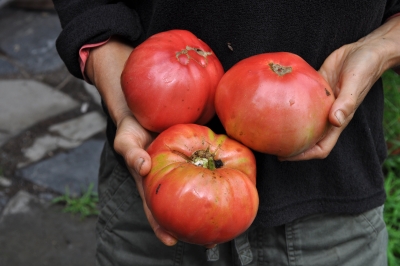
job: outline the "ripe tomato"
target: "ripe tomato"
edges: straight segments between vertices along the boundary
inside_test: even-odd
[[[229,138],[225,135],[217,135],[207,127],[194,124],[180,124],[171,127],[161,133],[152,143],[147,150],[152,159],[152,168],[150,172],[143,180],[144,193],[147,204],[157,222],[166,230],[178,239],[187,242],[202,245],[209,245],[229,241],[245,231],[252,223],[257,213],[259,201],[257,190],[255,186],[256,178],[256,167],[254,155],[251,150],[238,142]]]
[[[285,52],[258,54],[239,62],[226,72],[218,85],[215,98],[216,112],[222,123],[228,135],[256,151],[286,157],[298,154],[315,145],[325,134],[329,125],[328,114],[335,99],[334,95],[329,85],[319,73],[300,57],[294,54]]]
[[[222,65],[210,47],[190,32],[185,30],[171,30],[153,35],[134,49],[128,59],[121,76],[121,83],[128,106],[141,125],[151,131],[160,132],[175,124],[184,123],[190,123],[205,124],[212,118],[215,113],[214,103],[215,89],[224,72]]]

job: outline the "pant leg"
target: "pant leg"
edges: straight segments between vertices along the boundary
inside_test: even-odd
[[[245,265],[269,265],[278,266],[282,265],[311,266],[321,265],[326,266],[334,265],[343,266],[382,266],[387,265],[386,258],[387,234],[382,212],[384,208],[380,207],[359,215],[332,215],[324,214],[305,217],[283,226],[271,228],[263,228],[252,226],[248,231],[248,237],[252,259]],[[244,259],[237,254],[238,248],[234,241],[218,245],[219,259],[214,261],[207,261],[206,251],[203,247],[180,242],[172,247],[167,247],[156,238],[144,214],[141,198],[138,194],[135,183],[126,168],[122,166],[117,162],[109,145],[106,143],[102,156],[99,180],[99,194],[101,210],[96,230],[97,240],[97,252],[96,257],[97,265],[111,265],[115,266],[124,265],[184,265],[194,266],[221,265],[241,265]],[[247,243],[240,243],[240,247],[246,247]]]
[[[295,221],[286,225],[286,235],[288,250],[289,265],[304,266],[334,266],[383,266],[387,265],[387,248],[388,236],[385,223],[383,219],[383,206],[382,206],[358,215],[316,215],[303,218]]]
[[[253,260],[249,265],[294,266],[383,266],[387,265],[387,245],[388,237],[386,227],[383,218],[383,206],[381,206],[361,214],[355,215],[322,214],[309,216],[299,219],[285,225],[271,228],[261,228],[252,226],[249,230],[249,239],[251,248],[253,255]]]
[[[138,193],[135,182],[125,167],[118,163],[108,143],[106,143],[101,159],[101,164],[99,178],[99,185],[100,213],[96,229],[97,243],[96,261],[98,265],[104,266],[109,265],[115,266],[130,265],[142,266],[183,265],[198,266],[213,265],[232,265],[232,257],[230,243],[221,244],[218,248],[219,255],[219,259],[215,261],[207,261],[206,249],[201,246],[188,244],[181,242],[172,247],[168,247],[161,243],[155,236],[148,222],[143,209],[142,201]]]

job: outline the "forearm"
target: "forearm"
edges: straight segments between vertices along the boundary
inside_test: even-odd
[[[158,225],[147,206],[144,195],[142,184],[142,176],[146,176],[149,172],[151,168],[151,159],[145,148],[153,141],[153,136],[141,126],[133,116],[128,107],[121,86],[120,77],[126,61],[130,54],[133,48],[118,38],[112,37],[108,42],[101,46],[91,49],[88,59],[86,62],[85,73],[89,80],[96,86],[106,105],[109,113],[117,128],[116,136],[114,142],[114,147],[117,152],[122,155],[129,170],[136,183],[138,191],[143,200],[143,207],[149,222],[156,235],[161,241],[167,245],[174,245],[178,241]]]
[[[92,49],[86,63],[85,73],[90,81],[96,86],[106,105],[110,115],[115,124],[118,125],[122,119],[131,113],[126,103],[125,98],[120,83],[120,77],[126,60],[129,56],[133,48],[129,45],[123,42],[119,38],[113,37],[105,44]]]
[[[391,68],[394,68],[400,65],[400,16],[397,16],[390,19],[385,23],[377,29],[365,37],[359,40],[360,45],[366,48],[371,48],[371,51],[375,51],[377,55],[380,59],[381,65],[377,66],[371,66],[379,71],[378,72],[379,77],[385,71]]]

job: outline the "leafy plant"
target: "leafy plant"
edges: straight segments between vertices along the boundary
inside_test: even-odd
[[[385,132],[385,138],[387,143],[389,156],[384,163],[383,168],[385,175],[385,189],[387,194],[387,198],[385,204],[384,218],[386,223],[389,237],[388,250],[388,266],[400,266],[400,206],[400,77],[392,71],[386,71],[382,77],[384,86],[385,98],[384,120],[383,124]]]
[[[389,154],[396,153],[400,153],[400,150],[398,150],[400,147],[400,78],[397,74],[390,70],[385,72],[382,77],[384,86],[385,100],[384,118],[383,123],[384,128],[385,132],[385,136],[388,146]]]
[[[98,215],[99,211],[97,205],[99,199],[97,193],[93,191],[93,187],[94,187],[93,183],[90,183],[88,189],[79,197],[71,197],[70,192],[67,186],[65,194],[54,199],[53,199],[52,203],[64,203],[65,207],[62,211],[76,214],[80,214],[81,218],[83,219],[89,216]]]
[[[385,184],[385,188],[387,192],[387,199],[385,205],[384,217],[387,227],[389,237],[388,250],[388,262],[390,266],[395,266],[400,265],[400,260],[399,262],[400,254],[400,233],[399,229],[400,215],[400,210],[399,206],[400,200],[400,180],[398,176],[393,172],[395,171],[390,171],[386,177]]]

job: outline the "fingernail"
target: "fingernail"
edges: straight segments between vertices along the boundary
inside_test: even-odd
[[[341,110],[337,110],[335,113],[335,115],[337,119],[341,125],[343,124],[345,120],[345,116],[343,112]]]
[[[139,175],[140,173],[140,169],[141,171],[142,166],[145,161],[143,158],[138,158],[140,159],[136,160],[135,165],[135,170]]]

